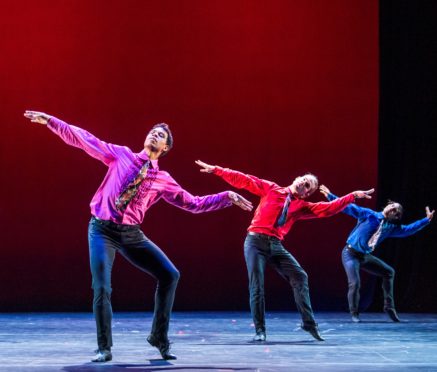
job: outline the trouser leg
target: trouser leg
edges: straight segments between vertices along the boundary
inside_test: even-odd
[[[372,274],[377,276],[382,277],[382,285],[384,300],[384,309],[395,309],[393,291],[395,270],[390,266],[386,263],[380,259],[370,254],[366,256],[366,260],[362,265],[362,269]]]
[[[265,332],[265,305],[264,282],[264,275],[266,263],[266,256],[269,250],[268,244],[259,237],[257,236],[247,235],[244,245],[244,254],[248,273],[250,302],[250,307],[256,332]]]
[[[90,266],[92,275],[93,301],[93,311],[96,323],[97,333],[97,342],[99,350],[109,350],[113,344],[112,335],[112,317],[111,294],[112,290],[111,285],[111,273],[115,256],[117,244],[107,233],[104,228],[91,221],[89,227],[89,246]]]
[[[359,312],[360,288],[360,276],[359,272],[360,268],[360,261],[349,249],[345,247],[342,253],[342,262],[347,276],[348,284],[348,293],[347,295],[349,307],[349,311],[354,314]]]
[[[168,339],[168,334],[169,324],[177,286],[180,275],[175,266],[160,248],[150,240],[138,229],[136,232],[130,232],[129,235],[125,235],[120,253],[130,262],[141,270],[153,276],[157,281],[157,285],[155,293],[154,315],[152,325],[151,334],[157,338],[164,341]]]
[[[301,315],[304,326],[315,326],[315,322],[309,294],[308,275],[293,256],[285,249],[279,241],[272,243],[272,253],[269,262],[284,279],[288,281],[292,288],[297,309]]]

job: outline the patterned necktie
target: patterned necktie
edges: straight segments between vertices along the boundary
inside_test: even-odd
[[[136,195],[140,185],[146,177],[148,169],[150,165],[150,160],[147,161],[142,167],[133,181],[130,182],[125,189],[116,200],[115,204],[117,209],[117,210],[124,211],[129,203],[134,197]]]
[[[290,203],[292,199],[291,193],[288,193],[286,200],[285,200],[283,208],[281,213],[277,220],[276,225],[276,227],[280,227],[284,225],[287,219],[288,210]]]
[[[383,227],[385,220],[383,219],[380,223],[378,228],[376,232],[372,235],[368,242],[368,245],[371,249],[371,253],[374,250],[378,242],[380,236],[382,232]]]

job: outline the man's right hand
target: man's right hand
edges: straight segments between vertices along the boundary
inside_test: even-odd
[[[251,202],[240,195],[232,191],[229,191],[228,194],[229,199],[231,200],[233,204],[237,206],[246,211],[251,211],[253,208],[253,206]]]
[[[25,117],[31,120],[31,122],[47,125],[48,122],[51,117],[51,116],[47,114],[42,112],[32,111],[26,110],[24,114]]]
[[[370,199],[372,198],[370,194],[372,194],[374,191],[373,187],[372,189],[365,191],[354,191],[353,193],[356,199],[357,198],[363,198]]]

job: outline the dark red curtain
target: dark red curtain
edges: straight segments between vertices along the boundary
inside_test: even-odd
[[[0,100],[2,109],[1,164],[2,168],[0,310],[90,310],[91,294],[86,230],[90,215],[88,204],[105,173],[105,167],[79,150],[69,147],[44,127],[30,123],[21,116],[25,109],[42,110],[86,129],[105,141],[126,145],[139,152],[148,129],[157,122],[169,122],[175,137],[175,147],[159,164],[189,191],[201,195],[230,188],[216,176],[200,174],[193,160],[198,159],[247,172],[286,185],[303,172],[312,171],[337,194],[375,186],[377,178],[378,62],[378,1],[368,1],[148,1],[15,1],[3,2],[1,14]],[[242,246],[251,215],[235,208],[199,216],[190,214],[160,202],[145,216],[143,231],[167,253],[182,273],[175,309],[248,309],[247,281]],[[284,243],[309,274],[314,309],[339,309],[345,305],[346,279],[339,259],[342,246],[355,221],[345,216],[337,216],[330,219],[298,223]],[[113,274],[114,310],[152,309],[154,281],[118,257]],[[294,307],[290,288],[272,271],[267,276],[267,301],[269,309],[286,309]],[[242,193],[256,204],[256,196]],[[361,204],[374,207],[373,201]]]

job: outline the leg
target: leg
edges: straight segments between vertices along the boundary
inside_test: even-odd
[[[292,287],[295,301],[297,308],[302,318],[304,327],[315,327],[316,324],[310,300],[308,280],[308,275],[293,256],[285,249],[279,241],[276,241],[272,246],[272,255],[269,262],[276,270]]]
[[[170,318],[174,300],[176,289],[180,275],[179,272],[162,250],[150,240],[138,229],[124,233],[123,238],[123,245],[120,252],[125,258],[138,268],[154,277],[157,281],[155,296],[154,315],[151,333],[155,338],[163,342],[168,343],[168,333]]]
[[[360,268],[360,260],[354,255],[352,251],[345,247],[342,252],[342,262],[347,276],[348,282],[348,296],[349,310],[353,317],[358,317],[359,310],[360,288],[360,276],[359,272]]]
[[[93,303],[93,311],[95,318],[97,330],[97,338],[98,348],[101,352],[106,351],[110,351],[112,344],[112,330],[111,326],[112,320],[111,294],[112,290],[111,285],[111,273],[117,245],[114,240],[110,236],[110,232],[107,227],[99,225],[96,220],[91,220],[88,231],[89,245],[90,265],[92,276],[92,286],[94,294]]]
[[[285,280],[287,280],[292,287],[297,308],[301,315],[303,323],[302,323],[301,328],[311,334],[317,341],[324,341],[320,334],[315,320],[310,301],[308,281],[308,276],[294,257],[284,248],[279,240],[272,242],[272,253],[269,262]]]
[[[393,268],[380,259],[370,254],[366,256],[366,259],[362,266],[363,270],[377,276],[382,277],[382,285],[384,300],[384,309],[389,315],[392,320],[397,322],[399,320],[394,309],[395,309],[393,292],[393,288],[395,271]]]
[[[250,301],[250,307],[255,327],[256,333],[265,333],[265,307],[264,284],[264,274],[267,258],[266,258],[269,253],[268,241],[264,238],[259,236],[247,235],[244,244],[244,254],[248,273]]]

